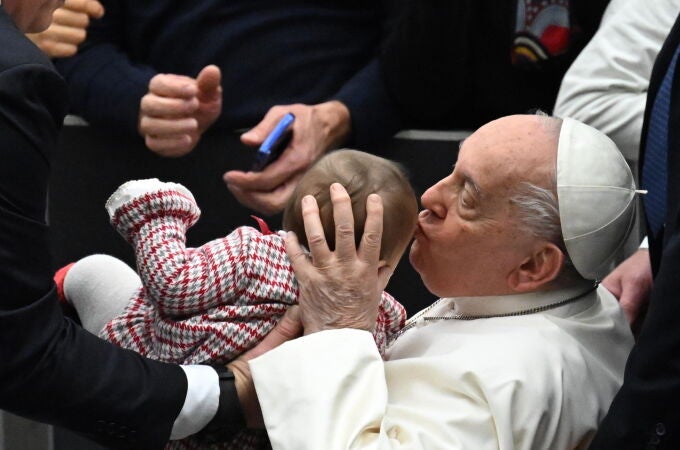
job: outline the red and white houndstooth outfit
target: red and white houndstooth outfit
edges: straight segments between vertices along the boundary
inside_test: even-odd
[[[143,286],[133,297],[123,313],[109,322],[100,333],[100,337],[154,359],[176,363],[227,363],[256,344],[271,330],[288,307],[296,303],[298,286],[280,234],[269,232],[265,226],[262,232],[246,226],[240,227],[225,237],[216,239],[198,248],[186,248],[185,233],[199,218],[200,212],[191,193],[182,186],[172,183],[154,182],[152,190],[127,198],[112,212],[111,222],[120,234],[134,247],[138,271]],[[392,335],[403,327],[406,317],[404,307],[383,291],[374,335],[378,349],[383,352]],[[171,444],[171,448],[195,448],[191,438]],[[253,448],[241,441],[238,447],[233,444],[216,448]],[[125,183],[111,198],[116,198],[131,184]]]

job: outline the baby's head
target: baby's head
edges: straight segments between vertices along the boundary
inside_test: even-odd
[[[351,198],[354,217],[355,238],[357,245],[362,237],[366,215],[366,198],[372,193],[380,194],[383,204],[383,232],[381,244],[381,257],[392,269],[396,265],[411,239],[416,225],[418,208],[414,192],[401,166],[396,163],[380,157],[359,151],[345,149],[330,153],[319,160],[303,176],[284,210],[283,221],[283,229],[296,232],[301,243],[307,247],[307,243],[301,211],[301,199],[306,195],[313,195],[318,203],[321,219],[328,244],[332,250],[335,245],[335,231],[332,206],[329,190],[330,185],[336,182],[342,184]]]

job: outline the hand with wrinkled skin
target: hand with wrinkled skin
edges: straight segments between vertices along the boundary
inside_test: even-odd
[[[48,29],[39,33],[28,33],[27,37],[33,41],[39,48],[51,58],[61,58],[75,55],[79,45],[85,40],[91,19],[100,19],[104,14],[104,8],[98,0],[66,0],[63,5],[54,12],[51,24]]]
[[[173,74],[160,74],[153,77],[149,84],[149,92],[141,99],[139,118],[139,132],[145,139],[146,146],[153,152],[166,157],[179,157],[187,154],[195,147],[203,133],[214,123],[221,113],[222,103],[221,72],[217,66],[210,65],[203,68],[196,78]]]
[[[602,284],[617,297],[629,323],[633,325],[639,317],[645,306],[649,301],[653,280],[650,257],[647,249],[640,249],[623,262],[603,280]]]
[[[318,206],[313,195],[302,198],[302,211],[311,257],[302,249],[295,233],[289,233],[286,239],[286,250],[297,278],[300,291],[298,301],[300,308],[300,318],[306,334],[332,329],[349,328],[372,330],[376,322],[381,294],[393,270],[379,260],[382,231],[383,211],[382,201],[378,195],[372,193],[367,199],[365,229],[358,250],[355,246],[351,200],[342,185],[335,183],[330,187],[335,225],[336,250],[331,251],[328,247],[320,219]]]
[[[246,421],[247,427],[252,429],[259,428],[264,428],[264,423],[248,362],[285,342],[299,337],[302,333],[302,327],[299,316],[298,306],[291,306],[286,312],[274,329],[256,346],[227,365],[234,375],[236,389]]]
[[[292,126],[292,140],[279,158],[260,172],[229,171],[224,174],[224,180],[230,190],[241,203],[255,210],[268,215],[281,211],[304,173],[313,163],[330,149],[337,147],[346,141],[350,133],[351,128],[349,111],[345,105],[337,100],[314,105],[295,104],[274,106],[267,113],[261,122],[252,129],[241,136],[242,143],[255,148],[260,145],[282,117],[289,112],[295,114],[295,120]]]

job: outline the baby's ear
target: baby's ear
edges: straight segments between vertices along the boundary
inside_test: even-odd
[[[378,281],[380,289],[384,291],[393,273],[394,273],[395,267],[391,267],[385,260],[380,260],[378,263]]]

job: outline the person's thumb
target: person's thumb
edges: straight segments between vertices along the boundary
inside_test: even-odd
[[[86,7],[86,11],[87,15],[93,18],[98,19],[104,16],[105,10],[103,6],[100,2],[95,0],[92,0],[87,3]]]
[[[285,342],[296,338],[302,335],[303,329],[297,304],[289,308],[272,331],[257,345],[239,358],[247,361],[255,358],[277,347]]]
[[[270,109],[259,123],[254,127],[241,135],[241,140],[245,145],[252,146],[256,146],[261,145],[269,133],[274,129],[276,125],[286,113],[276,107]]]
[[[209,65],[202,69],[197,77],[198,97],[200,101],[210,101],[215,100],[221,96],[221,91],[220,87],[221,81],[221,71],[216,65]]]

